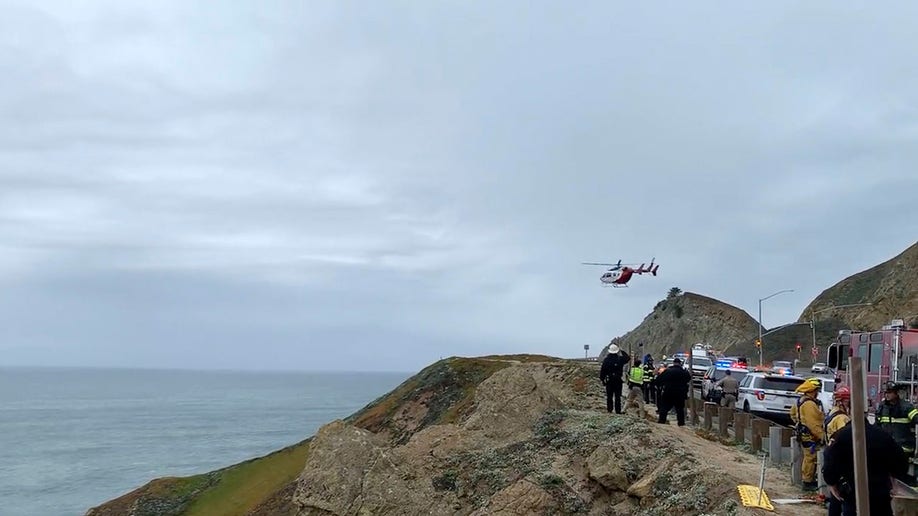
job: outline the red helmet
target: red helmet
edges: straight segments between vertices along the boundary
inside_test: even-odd
[[[846,386],[841,386],[834,391],[834,400],[850,400],[851,396],[850,389]]]

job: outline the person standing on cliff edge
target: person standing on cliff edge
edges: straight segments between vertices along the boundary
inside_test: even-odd
[[[675,409],[677,418],[677,426],[685,426],[685,402],[688,396],[692,376],[690,372],[684,368],[681,359],[675,358],[672,365],[667,368],[657,377],[657,381],[661,388],[661,392],[658,401],[658,423],[667,425],[667,417],[670,410]]]
[[[621,397],[623,382],[624,367],[630,363],[630,356],[614,344],[609,344],[608,353],[603,361],[600,372],[600,379],[606,390],[607,412],[612,413],[614,408],[615,413],[621,414]]]

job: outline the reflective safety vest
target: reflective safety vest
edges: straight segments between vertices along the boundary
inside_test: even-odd
[[[631,367],[629,374],[629,382],[635,384],[640,385],[643,383],[644,375],[644,371],[642,367],[638,366],[639,367]]]

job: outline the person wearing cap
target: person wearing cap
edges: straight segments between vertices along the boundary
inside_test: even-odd
[[[831,446],[835,440],[835,435],[843,428],[850,423],[850,389],[846,386],[838,386],[833,395],[834,406],[826,417],[823,425],[825,438],[827,446]],[[851,512],[845,513],[846,506],[843,493],[853,492],[853,482],[840,474],[837,482],[835,491],[839,496],[830,491],[830,495],[826,497],[828,516],[846,516]]]
[[[915,452],[915,437],[914,428],[918,421],[918,412],[912,404],[900,398],[899,391],[902,387],[893,382],[887,382],[885,389],[884,401],[876,411],[876,425],[881,429],[889,433],[902,448],[906,455],[913,456]]]
[[[688,395],[689,387],[692,377],[691,373],[683,367],[681,359],[675,358],[671,366],[667,368],[657,377],[656,381],[661,390],[658,399],[658,423],[667,425],[667,417],[670,410],[675,408],[678,426],[685,426],[685,401]]]
[[[825,415],[822,405],[817,396],[821,389],[821,381],[817,378],[808,378],[796,388],[795,392],[801,394],[796,403],[791,409],[790,415],[795,424],[795,431],[797,439],[803,451],[801,470],[804,490],[813,491],[818,490],[818,484],[816,479],[817,457],[817,450],[824,441],[825,437],[823,426]]]
[[[614,344],[610,344],[608,348],[608,352],[603,361],[600,371],[600,379],[606,390],[607,412],[614,412],[618,414],[622,414],[621,403],[621,394],[622,390],[624,369],[630,361],[630,356]]]

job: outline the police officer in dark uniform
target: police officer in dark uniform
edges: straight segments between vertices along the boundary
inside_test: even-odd
[[[667,368],[656,378],[656,382],[661,389],[658,401],[658,422],[666,425],[668,412],[675,407],[678,426],[685,426],[685,402],[687,398],[692,377],[691,373],[683,367],[681,359],[676,358],[671,366]]]

